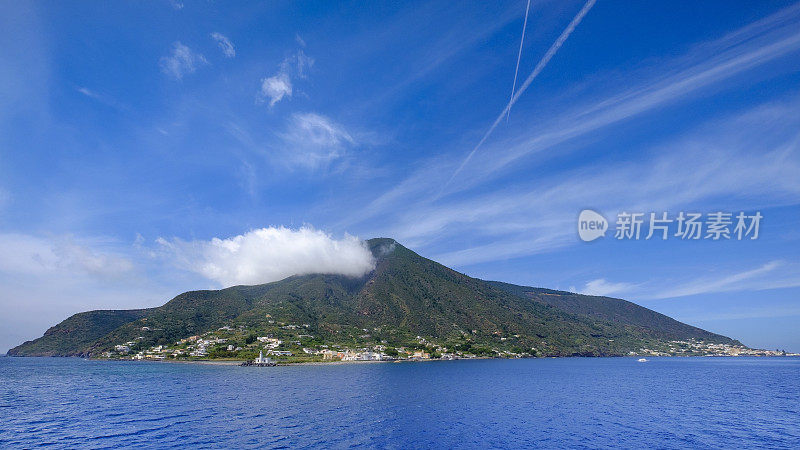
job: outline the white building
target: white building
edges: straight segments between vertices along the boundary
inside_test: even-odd
[[[271,361],[269,357],[265,358],[263,355],[263,351],[260,351],[259,356],[259,357],[254,360],[254,363],[259,364],[267,364],[271,363]]]

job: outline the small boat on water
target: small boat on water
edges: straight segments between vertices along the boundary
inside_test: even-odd
[[[646,362],[648,362],[648,360],[644,358],[639,358],[641,359],[636,360],[641,363]]]

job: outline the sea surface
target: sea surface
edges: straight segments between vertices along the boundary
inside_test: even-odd
[[[93,448],[143,447],[238,448],[332,447],[429,448],[616,447],[639,448],[800,448],[800,358],[653,358],[642,364],[634,358],[582,358],[351,364],[261,368],[177,363],[95,361],[70,358],[16,358],[0,357],[0,449],[37,446]]]

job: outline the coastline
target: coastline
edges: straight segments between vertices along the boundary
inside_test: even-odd
[[[635,361],[640,356],[602,356],[598,357],[564,356],[559,357],[549,356],[547,357],[509,358],[495,358],[485,357],[450,359],[428,359],[410,360],[406,359],[392,360],[364,360],[330,361],[284,362],[279,362],[273,367],[308,366],[335,366],[357,364],[415,363],[442,362],[479,360],[513,360],[536,359],[567,359],[571,358],[590,359],[602,359],[606,358],[615,359],[630,359]],[[248,360],[128,360],[118,360],[116,361],[159,363],[190,364],[224,366],[239,366]],[[765,359],[774,358],[800,358],[796,355],[772,356],[741,356],[697,355],[695,356],[649,356],[648,359],[672,358],[703,358],[728,359],[751,358]]]
[[[276,366],[314,366],[360,364],[381,363],[409,363],[478,360],[540,359],[566,359],[571,358],[590,359],[603,358],[622,359],[626,358],[633,359],[641,358],[638,356],[616,355],[618,356],[554,356],[511,358],[502,358],[482,357],[447,359],[406,359],[384,360],[348,360],[285,362],[276,362]],[[0,357],[17,358],[73,358],[91,361],[146,363],[192,364],[201,365],[224,366],[238,366],[250,360],[238,359],[207,359],[183,360],[165,359],[161,360],[147,359],[138,360],[126,359],[90,358],[78,356],[23,356],[2,354]],[[689,355],[647,356],[651,359],[670,358],[713,358],[718,359],[761,358],[800,358],[799,354],[788,354],[786,355],[749,355],[737,356],[715,355]]]

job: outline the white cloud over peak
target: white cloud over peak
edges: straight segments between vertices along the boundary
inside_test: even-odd
[[[208,63],[203,55],[192,51],[190,48],[177,41],[173,43],[172,50],[170,54],[161,58],[160,63],[162,72],[178,80],[182,79],[185,74],[192,73],[201,65]]]
[[[211,38],[216,41],[219,47],[223,53],[227,58],[232,58],[236,56],[236,52],[234,47],[231,41],[225,36],[217,32],[211,33]]]
[[[178,265],[225,286],[245,284],[251,285],[277,281],[290,276],[316,273],[344,275],[354,277],[361,276],[374,269],[374,258],[364,242],[355,237],[346,235],[341,239],[336,239],[324,232],[308,226],[295,230],[283,227],[271,227],[252,230],[246,233],[225,239],[215,238],[208,241],[184,241],[176,238],[170,241],[159,237],[157,241],[166,252],[166,256],[175,258]]]

